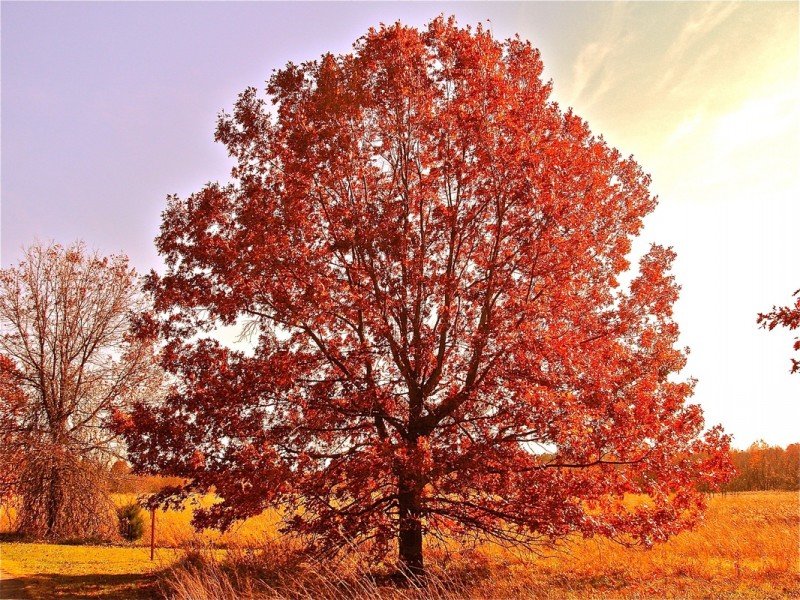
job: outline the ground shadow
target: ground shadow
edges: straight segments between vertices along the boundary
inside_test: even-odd
[[[157,598],[154,574],[98,574],[76,575],[48,574],[34,574],[3,579],[0,583],[0,599],[47,599],[51,598],[66,599],[85,599],[104,600],[108,599],[141,600]]]
[[[22,577],[5,579],[0,580],[0,598],[7,599],[26,598],[30,598],[25,589],[26,585],[26,578]]]

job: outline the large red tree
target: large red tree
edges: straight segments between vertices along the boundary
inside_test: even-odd
[[[694,384],[676,375],[686,364],[671,311],[679,289],[667,272],[674,252],[653,245],[629,287],[617,281],[630,268],[625,256],[655,202],[641,167],[593,135],[584,120],[550,100],[538,51],[518,38],[499,43],[484,29],[461,28],[441,17],[421,31],[398,24],[369,31],[350,53],[286,67],[272,75],[267,89],[275,111],[250,88],[241,94],[232,115],[221,115],[216,135],[236,161],[231,185],[210,184],[187,199],[170,198],[157,245],[168,266],[164,276],[149,276],[157,312],[142,321],[141,334],[158,333],[165,341],[164,364],[178,382],[166,402],[143,404],[118,419],[138,468],[189,478],[184,492],[213,490],[224,501],[196,515],[197,525],[222,525],[277,504],[287,509],[286,529],[312,535],[321,548],[339,548],[344,540],[372,540],[379,554],[397,540],[401,562],[415,574],[423,571],[423,537],[474,533],[513,542],[534,543],[580,533],[651,543],[692,525],[703,506],[697,483],[715,481],[727,473],[727,438],[717,427],[703,436],[701,408],[686,403]],[[236,322],[252,335],[253,352],[234,351],[198,333]],[[648,494],[648,502],[631,508],[622,501],[626,493]]]

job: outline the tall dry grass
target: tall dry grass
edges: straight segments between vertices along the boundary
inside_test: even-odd
[[[696,530],[684,533],[650,550],[625,548],[603,539],[575,539],[543,556],[532,552],[515,552],[488,543],[476,548],[429,548],[427,554],[429,577],[423,590],[392,577],[397,568],[390,564],[370,565],[357,550],[346,553],[344,559],[335,563],[304,559],[302,553],[271,535],[258,548],[233,545],[224,553],[210,550],[208,545],[195,548],[163,577],[160,588],[165,597],[198,600],[206,598],[388,598],[392,599],[535,598],[800,598],[800,519],[798,494],[789,492],[754,492],[711,497],[705,520]]]
[[[281,543],[268,542],[258,549],[230,548],[224,555],[207,549],[193,549],[161,578],[160,590],[164,597],[191,600],[248,598],[335,599],[348,598],[415,599],[432,598],[451,599],[468,597],[476,585],[490,577],[489,563],[484,561],[445,561],[442,554],[435,551],[424,586],[393,564],[370,565],[359,553],[349,554],[345,559],[332,562],[309,560]]]

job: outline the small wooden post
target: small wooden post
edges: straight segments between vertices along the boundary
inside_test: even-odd
[[[150,560],[153,561],[154,559],[155,531],[155,520],[156,516],[155,507],[151,507],[150,511],[151,515],[151,532],[150,555]]]

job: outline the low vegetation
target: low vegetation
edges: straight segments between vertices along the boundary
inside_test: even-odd
[[[195,533],[189,523],[190,510],[157,513],[157,560],[149,562],[149,527],[137,545],[111,546],[64,546],[15,543],[2,543],[3,597],[15,597],[14,589],[34,598],[69,597],[190,598],[299,597],[414,598],[637,598],[665,597],[674,598],[787,598],[800,596],[798,541],[800,526],[798,494],[790,492],[750,492],[712,496],[704,522],[694,531],[685,532],[652,549],[628,548],[598,538],[578,539],[545,554],[509,550],[493,545],[464,548],[429,547],[429,582],[424,591],[398,585],[391,575],[394,565],[367,566],[356,551],[337,563],[308,560],[275,534],[276,514],[265,514],[248,521],[226,534]],[[130,496],[116,496],[117,503],[127,502]]]

